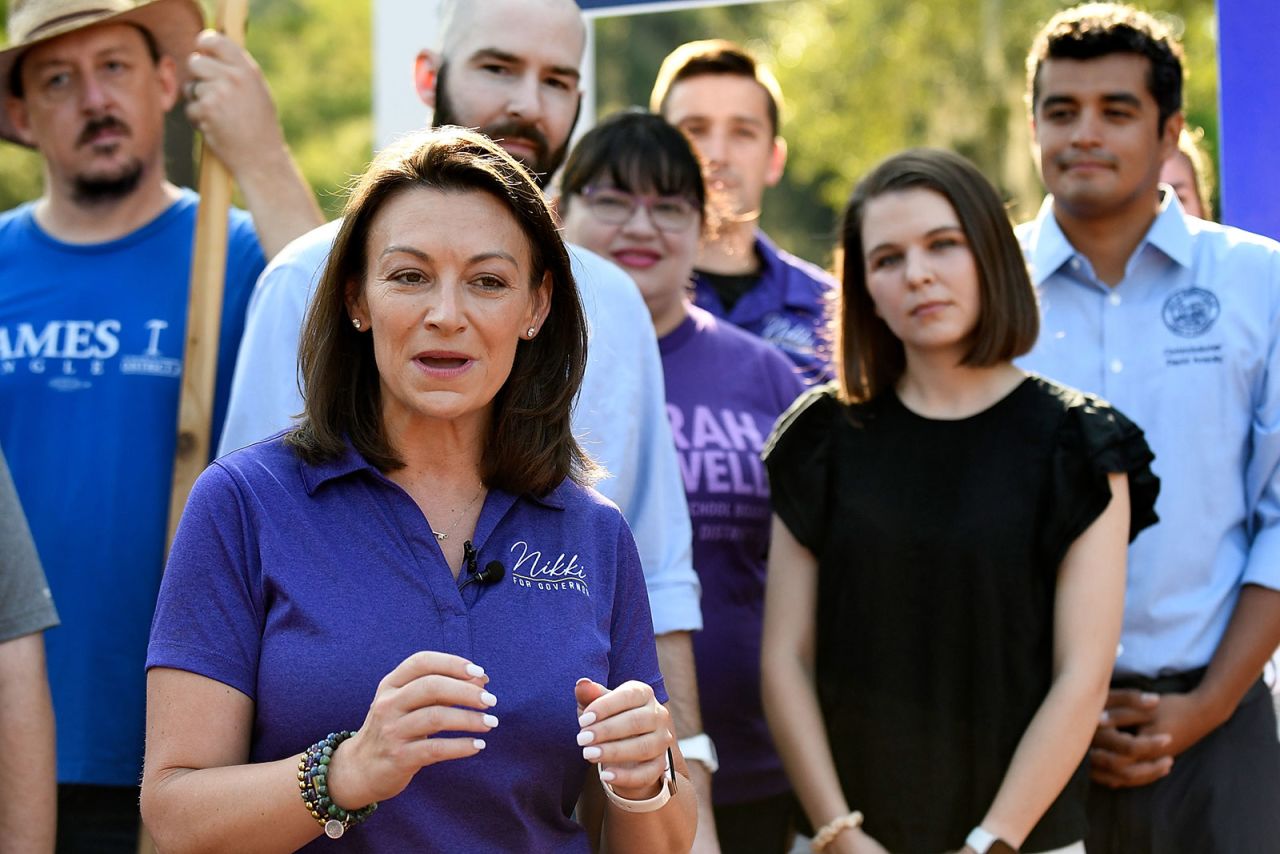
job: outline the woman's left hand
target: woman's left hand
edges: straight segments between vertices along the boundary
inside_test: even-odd
[[[670,713],[656,698],[650,685],[637,681],[628,681],[612,690],[588,679],[582,679],[575,685],[575,695],[580,711],[579,723],[582,728],[577,739],[586,760],[600,765],[601,779],[608,783],[620,797],[632,800],[646,800],[659,792],[666,767],[667,750],[674,743]]]

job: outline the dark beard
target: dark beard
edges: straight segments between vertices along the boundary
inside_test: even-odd
[[[509,119],[484,127],[475,127],[459,119],[458,114],[448,93],[447,78],[447,63],[442,63],[437,75],[436,88],[436,103],[432,119],[432,127],[455,125],[472,127],[493,140],[499,141],[505,138],[516,137],[526,140],[535,146],[536,151],[532,162],[518,155],[511,154],[533,173],[539,187],[544,188],[567,156],[569,145],[568,139],[558,148],[553,150],[545,136],[533,123]],[[576,125],[578,115],[576,111],[571,128]],[[577,106],[580,111],[581,103],[580,98]]]
[[[118,201],[128,196],[138,187],[143,171],[143,163],[135,158],[124,165],[117,175],[107,177],[78,175],[74,178],[73,197],[76,202],[87,205],[107,204]],[[127,135],[131,132],[124,122],[112,115],[104,115],[88,120],[77,141],[77,147],[92,146],[95,135],[103,130],[114,129]]]
[[[122,200],[134,192],[139,185],[143,170],[142,161],[135,160],[128,163],[120,174],[109,177],[79,175],[74,180],[73,197],[77,203],[90,206],[113,203]]]

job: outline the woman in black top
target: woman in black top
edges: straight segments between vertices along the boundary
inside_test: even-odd
[[[1126,542],[1154,520],[1155,481],[1142,431],[1104,402],[1017,369],[1010,361],[1031,348],[1038,330],[1037,307],[1023,259],[996,191],[969,162],[948,152],[916,149],[890,158],[858,184],[844,215],[837,382],[807,394],[784,416],[765,453],[776,512],[766,594],[764,680],[766,710],[785,764],[814,828],[816,844],[839,852],[1048,851],[1083,851],[1085,776],[1082,762],[1104,702],[1121,628]]]

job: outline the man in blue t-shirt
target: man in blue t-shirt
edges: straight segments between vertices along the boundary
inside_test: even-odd
[[[63,622],[46,636],[57,736],[59,851],[132,852],[137,845],[137,789],[143,748],[145,648],[163,562],[187,310],[187,291],[198,197],[165,180],[163,118],[185,87],[188,115],[240,183],[259,229],[242,210],[231,213],[214,424],[220,424],[246,303],[265,255],[320,221],[318,208],[287,153],[266,85],[250,57],[224,37],[201,31],[204,16],[195,0],[102,0],[91,5],[19,0],[9,6],[10,47],[0,54],[0,77],[8,87],[8,108],[0,119],[0,137],[40,152],[45,184],[41,197],[0,216],[0,439]]]
[[[695,301],[698,306],[776,345],[801,369],[808,382],[823,381],[832,378],[826,327],[826,304],[837,286],[833,277],[820,268],[778,248],[758,227],[765,189],[781,180],[788,150],[780,131],[782,92],[772,72],[741,47],[723,39],[688,42],[671,52],[662,63],[650,99],[650,107],[688,135],[704,161],[707,183],[725,209],[713,236],[703,241],[695,271]]]

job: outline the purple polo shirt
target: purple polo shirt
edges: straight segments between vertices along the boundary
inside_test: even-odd
[[[703,276],[695,271],[695,299],[697,306],[763,339],[783,351],[800,369],[807,383],[820,383],[832,379],[830,344],[827,333],[827,303],[838,290],[837,280],[820,267],[780,249],[761,231],[757,231],[754,249],[760,261],[760,281],[727,311],[714,288]]]
[[[489,747],[477,756],[422,768],[406,789],[336,843],[322,836],[303,851],[431,852],[435,851],[588,852],[584,830],[570,817],[589,769],[578,746],[574,682],[583,675],[611,687],[633,678],[649,683],[665,702],[641,567],[631,535],[617,508],[595,492],[565,481],[544,498],[490,491],[473,536],[480,567],[499,560],[507,571],[499,584],[459,587],[415,501],[350,448],[338,459],[314,467],[299,460],[278,436],[223,457],[204,471],[193,489],[171,551],[154,618],[147,665],[183,669],[225,683],[251,698],[255,705],[250,761],[271,761],[297,754],[331,731],[359,728],[381,678],[416,650],[437,650],[464,656],[485,668],[501,725],[484,736]]]
[[[716,804],[742,803],[784,793],[790,788],[764,718],[761,695],[760,659],[765,580],[771,518],[768,484],[760,454],[777,418],[804,389],[795,367],[773,347],[733,325],[691,305],[687,319],[660,340],[668,410],[692,520],[694,565],[702,586],[703,630],[693,637],[703,724],[717,746],[721,766],[714,779],[713,794]]]

